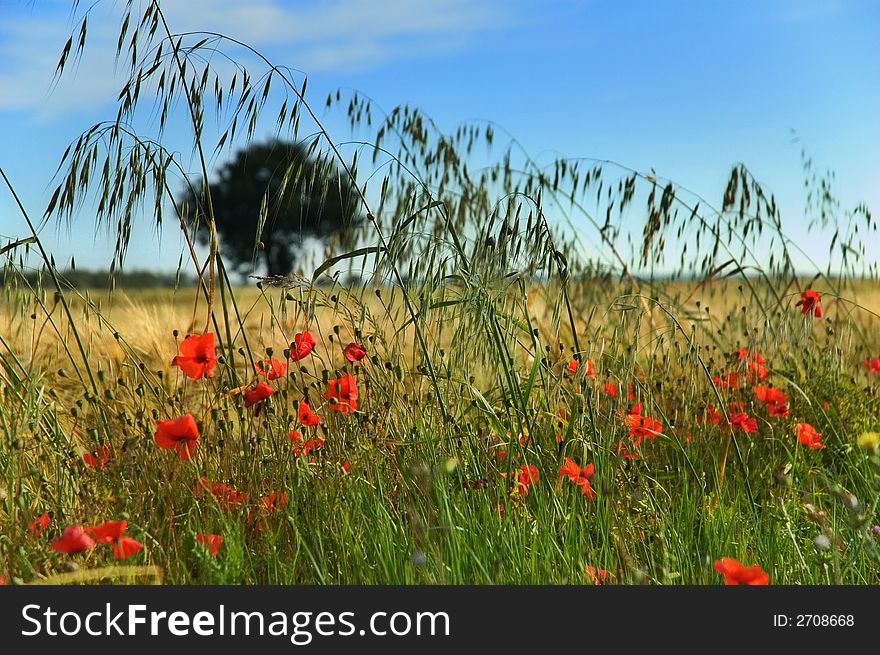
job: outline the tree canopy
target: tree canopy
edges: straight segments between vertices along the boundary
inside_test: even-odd
[[[355,237],[356,228],[362,221],[360,199],[349,178],[327,157],[310,154],[306,146],[300,143],[273,140],[263,143],[253,143],[242,149],[218,171],[217,180],[208,186],[222,255],[231,267],[241,274],[248,274],[261,259],[270,275],[289,275],[297,265],[296,257],[302,255],[304,239],[313,237],[326,241],[333,237],[344,246],[350,246]],[[204,183],[186,190],[181,197],[181,206],[200,243],[209,243],[210,236],[205,224],[207,208]]]

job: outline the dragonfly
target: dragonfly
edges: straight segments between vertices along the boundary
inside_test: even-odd
[[[258,281],[257,283],[286,289],[307,287],[311,286],[311,282],[304,277],[294,273],[289,276],[278,275],[264,276],[250,275],[249,277]]]

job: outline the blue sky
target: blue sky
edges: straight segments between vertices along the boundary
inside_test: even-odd
[[[607,158],[646,172],[650,169],[716,201],[720,197],[732,163],[743,162],[778,197],[788,231],[821,265],[826,248],[820,239],[806,239],[800,147],[806,147],[818,167],[836,172],[834,192],[848,209],[863,201],[880,215],[880,56],[876,47],[880,24],[880,3],[864,0],[631,1],[591,0],[307,0],[165,0],[172,30],[215,30],[250,43],[274,61],[309,73],[309,98],[320,109],[328,92],[340,87],[362,91],[386,109],[405,103],[421,107],[446,130],[473,118],[491,119],[518,138],[533,155]],[[70,0],[0,0],[0,164],[36,218],[48,202],[52,175],[66,144],[96,121],[115,116],[115,97],[122,79],[113,75],[112,57],[119,20],[118,3],[104,2],[95,9],[87,53],[75,72],[51,89],[52,72],[72,25]],[[78,267],[99,268],[111,262],[112,241],[96,231],[87,211],[69,229],[48,224],[41,235],[60,263],[75,255]],[[175,269],[181,245],[172,224],[159,236],[145,225],[137,231],[126,267]],[[0,241],[25,236],[25,227],[5,189],[0,190]],[[184,139],[170,132],[171,147],[188,148]],[[343,141],[347,133],[331,120],[336,137]]]

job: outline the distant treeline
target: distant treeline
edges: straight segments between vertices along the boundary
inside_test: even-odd
[[[89,289],[102,290],[113,288],[137,290],[181,287],[186,288],[195,285],[195,278],[191,275],[138,270],[110,273],[109,271],[69,270],[58,272],[62,285],[81,290]],[[22,286],[22,275],[30,286],[37,286],[39,278],[42,277],[42,286],[47,287],[53,286],[47,270],[22,272],[0,268],[0,287],[10,284]],[[569,278],[570,283],[614,284],[623,282],[627,279],[618,273],[594,270]],[[653,279],[658,282],[698,282],[704,279],[697,275],[671,277],[660,275]],[[356,285],[370,283],[356,275],[349,274],[338,277],[343,285]],[[733,282],[739,279],[759,277],[755,275],[740,274],[735,276],[714,278],[714,282]],[[249,277],[235,276],[239,284],[254,286],[258,283]],[[810,286],[817,278],[805,275],[801,276],[804,285]],[[546,278],[534,275],[530,280],[534,283],[547,282]],[[317,280],[318,286],[330,282],[329,277]],[[639,284],[648,283],[645,278],[634,276]],[[372,285],[383,285],[382,280],[372,281]],[[404,276],[404,283],[413,282]],[[875,278],[866,277],[865,281],[873,281]]]
[[[67,270],[58,272],[62,284],[78,289],[108,289],[112,286],[116,288],[129,289],[145,289],[166,288],[191,285],[193,281],[191,276],[140,270],[112,273],[108,271]],[[42,286],[51,286],[51,279],[47,271],[33,271],[21,273],[6,270],[0,272],[0,279],[4,285],[8,282],[21,284],[22,275],[29,285],[36,286],[42,277]]]

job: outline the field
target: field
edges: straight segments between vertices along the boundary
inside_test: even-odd
[[[191,290],[84,295],[67,293],[71,324],[52,293],[9,300],[3,315],[2,570],[5,578],[28,581],[153,579],[173,583],[651,583],[710,584],[722,581],[712,562],[725,556],[762,567],[774,584],[879,583],[876,436],[859,437],[878,428],[877,376],[863,364],[880,352],[877,333],[878,294],[872,283],[849,283],[841,301],[821,286],[822,319],[800,312],[800,292],[789,289],[779,307],[752,309],[743,283],[657,283],[637,296],[615,286],[586,281],[569,287],[578,345],[558,310],[560,291],[547,284],[499,289],[477,309],[484,321],[472,321],[473,306],[451,305],[436,308],[421,326],[434,352],[433,381],[402,318],[400,291],[389,287],[237,288],[234,295],[246,331],[232,335],[260,360],[278,359],[287,371],[272,381],[258,375],[244,352],[221,350],[211,378],[189,379],[173,362],[185,335],[205,327],[192,324],[195,295]],[[142,549],[119,562],[108,544],[70,556],[49,547],[68,525],[92,526],[120,520]],[[193,414],[199,434],[187,462],[176,448],[157,447],[157,421]],[[333,411],[326,381],[353,374],[357,387],[356,412]],[[317,340],[313,352],[294,362],[289,349],[295,334],[308,330]],[[757,398],[755,386],[784,391],[785,416]],[[267,381],[272,395],[245,409],[243,391]],[[823,436],[812,448],[798,441],[798,424],[809,423]],[[321,423],[304,428],[296,407],[305,399]],[[354,363],[342,356],[348,342],[362,343],[367,356]],[[220,535],[223,542],[214,558],[195,535]],[[759,298],[770,298],[770,290],[752,282]],[[74,326],[86,358],[75,345]],[[33,522],[46,512],[46,527]]]
[[[239,40],[213,32],[173,32],[160,1],[119,3],[117,112],[72,138],[60,157],[46,208],[27,206],[2,168],[0,176],[22,230],[0,243],[3,277],[0,311],[0,581],[5,583],[332,584],[880,584],[880,272],[876,258],[877,224],[865,204],[845,209],[832,193],[832,179],[802,154],[805,200],[798,231],[828,251],[816,262],[788,235],[776,197],[742,164],[734,165],[718,202],[705,199],[682,184],[605,159],[560,158],[539,162],[495,123],[474,120],[446,133],[422,111],[403,104],[386,113],[363,94],[341,91],[313,100],[301,71],[269,60]],[[173,228],[182,248],[177,271],[193,280],[174,289],[89,291],[71,281],[43,238],[50,227],[109,233],[116,241],[109,268],[119,274],[132,247],[148,254],[155,244],[131,237],[140,225]],[[63,47],[52,83],[77,66],[90,39],[87,7],[73,2],[73,34]]]

